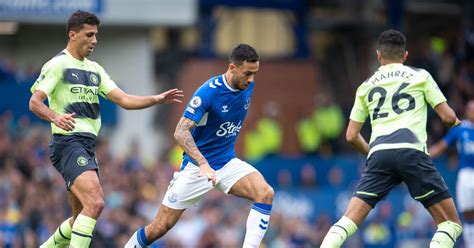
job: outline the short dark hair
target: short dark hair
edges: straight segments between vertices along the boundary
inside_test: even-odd
[[[81,30],[83,24],[96,25],[98,26],[100,24],[100,20],[99,19],[95,14],[79,10],[78,10],[72,14],[68,20],[68,22],[66,28],[67,30],[66,34],[68,35],[69,31],[73,31],[78,32]]]
[[[382,57],[389,60],[398,60],[403,59],[404,52],[406,51],[406,38],[402,32],[395,30],[391,29],[385,31],[381,33],[378,39],[378,49],[381,53]]]
[[[255,49],[249,45],[245,44],[240,44],[234,48],[231,53],[229,57],[229,62],[234,64],[238,66],[242,65],[245,62],[255,62],[259,61],[259,57]]]

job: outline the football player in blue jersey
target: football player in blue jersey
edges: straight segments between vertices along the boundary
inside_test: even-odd
[[[240,44],[231,51],[228,69],[225,74],[210,78],[196,90],[177,126],[174,135],[177,142],[184,150],[183,161],[179,172],[176,172],[165,195],[158,213],[150,224],[137,230],[124,247],[144,247],[161,237],[176,224],[185,209],[195,204],[208,192],[214,188],[228,194],[249,199],[253,202],[247,221],[245,238],[242,247],[259,247],[265,233],[268,227],[274,193],[273,189],[253,166],[237,158],[234,149],[235,143],[244,121],[251,102],[251,98],[254,87],[254,78],[259,69],[259,57],[254,48],[245,44]]]
[[[474,248],[474,100],[470,100],[467,104],[465,114],[465,118],[460,125],[451,129],[443,139],[431,147],[430,152],[430,157],[437,157],[447,149],[451,144],[456,143],[459,163],[459,169],[456,186],[456,193],[458,206],[464,218],[464,233],[463,235],[465,247],[470,248]]]

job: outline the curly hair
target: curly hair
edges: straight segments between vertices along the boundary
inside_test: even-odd
[[[382,57],[389,60],[398,60],[403,59],[404,52],[406,51],[406,38],[402,32],[395,30],[391,29],[385,31],[381,33],[378,39],[378,49],[381,53]]]

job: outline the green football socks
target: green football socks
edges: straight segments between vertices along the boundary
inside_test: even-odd
[[[341,247],[345,240],[353,234],[355,233],[358,227],[357,226],[353,221],[345,216],[343,216],[340,220],[331,227],[325,237],[320,247],[323,248],[337,248]]]
[[[80,214],[79,214],[74,223],[72,229],[72,233],[71,237],[70,246],[68,247],[75,248],[85,248],[89,247],[89,245],[92,239],[92,235],[96,222],[96,220],[87,216]]]
[[[71,219],[67,219],[60,225],[49,239],[39,247],[42,248],[66,248],[69,244],[71,237],[72,228],[71,227],[69,221]]]
[[[452,248],[454,245],[457,239],[460,235],[462,232],[462,227],[458,224],[454,222],[450,221],[446,221],[439,224],[435,234],[434,235],[430,243],[430,248]]]

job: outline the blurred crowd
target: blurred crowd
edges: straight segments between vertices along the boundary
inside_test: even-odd
[[[71,215],[68,199],[63,179],[50,163],[48,149],[50,137],[49,126],[32,124],[27,117],[16,120],[7,112],[0,116],[0,247],[36,247],[50,236],[60,222]],[[107,139],[99,138],[97,148],[97,156],[100,166],[100,175],[107,204],[97,224],[91,247],[121,247],[138,227],[148,223],[157,211],[167,187],[176,167],[163,158],[147,161],[141,158],[139,147],[133,146],[127,154],[112,154]],[[332,169],[327,172],[328,181],[316,179],[321,170],[315,165],[307,164],[300,169],[301,177],[292,181],[285,180],[284,170],[272,184],[276,190],[276,194],[270,227],[264,240],[266,247],[317,247],[332,223],[342,212],[351,195],[351,189],[358,178],[349,175],[340,169]],[[175,227],[164,239],[155,243],[153,247],[239,247],[243,239],[250,202],[215,191],[210,193],[195,207],[188,209]],[[434,229],[432,221],[420,205],[411,200],[405,189],[393,193],[396,198],[383,202],[369,218],[369,220],[349,242],[349,247],[393,247],[397,244],[406,247],[418,247],[427,243]],[[328,212],[324,205],[331,206],[335,204],[335,208]]]
[[[423,39],[417,40],[415,48],[420,48],[411,62],[413,66],[424,68],[432,73],[440,88],[447,98],[449,103],[456,112],[458,116],[463,117],[467,101],[474,98],[474,44],[473,33],[460,34],[452,38],[433,37],[430,39]],[[428,121],[429,145],[439,140],[446,134],[446,130],[436,116],[433,114]]]

